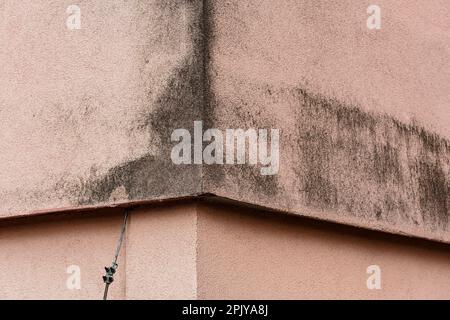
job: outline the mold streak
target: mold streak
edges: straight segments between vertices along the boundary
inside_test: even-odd
[[[432,229],[447,230],[449,217],[450,201],[450,164],[450,148],[449,141],[415,124],[407,125],[387,115],[379,115],[363,111],[356,106],[346,105],[334,99],[329,99],[317,94],[312,94],[302,89],[296,89],[293,93],[299,103],[297,117],[298,128],[297,137],[297,145],[301,160],[294,166],[298,181],[302,181],[301,193],[307,205],[325,209],[331,209],[356,215],[394,223],[401,220],[415,224],[422,224]]]

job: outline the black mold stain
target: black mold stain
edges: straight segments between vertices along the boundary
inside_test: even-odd
[[[427,223],[434,225],[438,225],[441,227],[446,227],[447,225],[450,207],[449,196],[449,180],[446,181],[445,175],[440,165],[432,162],[423,162],[421,161],[418,166],[418,180],[420,193],[419,195],[419,199],[421,210]]]
[[[211,17],[215,14],[213,5],[210,2],[210,0],[202,0],[202,4],[201,27],[203,31],[202,34],[201,44],[198,46],[202,49],[200,54],[203,60],[203,77],[204,93],[203,98],[204,108],[209,112],[203,112],[202,117],[204,126],[208,128],[213,128],[215,123],[213,114],[214,106],[214,95],[211,89],[211,52],[211,48],[215,43],[215,32]]]
[[[193,131],[193,121],[202,119],[205,96],[205,72],[203,58],[203,52],[205,37],[201,19],[194,19],[190,26],[191,38],[194,50],[174,73],[168,82],[164,92],[158,97],[155,108],[149,108],[137,125],[137,130],[148,129],[153,140],[148,143],[159,151],[157,155],[148,154],[138,159],[132,160],[111,169],[101,178],[91,178],[81,184],[76,196],[78,204],[82,205],[105,202],[111,197],[111,193],[117,188],[124,187],[130,200],[136,200],[159,196],[194,194],[201,191],[201,167],[196,165],[174,165],[169,154],[174,144],[171,140],[171,135],[174,129],[183,128]],[[204,13],[198,11],[199,16]]]
[[[250,194],[263,199],[271,198],[275,201],[278,195],[282,190],[278,180],[278,175],[261,175],[260,168],[259,166],[240,165],[234,164],[236,165],[213,165],[204,167],[204,178],[208,184],[208,187],[214,190],[220,189],[221,187],[229,185],[230,183],[238,188],[241,195],[245,195]]]
[[[265,199],[273,199],[279,202],[291,197],[312,207],[332,210],[342,214],[349,214],[388,223],[396,223],[400,220],[413,225],[422,225],[434,230],[447,230],[450,206],[450,142],[416,124],[405,124],[387,115],[378,115],[363,111],[358,107],[302,89],[281,89],[268,86],[258,90],[274,99],[282,99],[288,94],[294,97],[297,108],[294,116],[298,125],[297,131],[289,137],[294,142],[293,150],[299,158],[293,165],[294,179],[299,185],[297,190],[285,190],[278,176],[262,176],[257,167],[245,166],[203,166],[203,172],[199,166],[174,166],[170,159],[171,142],[170,135],[173,129],[180,128],[192,129],[193,121],[202,119],[207,128],[223,123],[215,115],[215,109],[230,108],[238,121],[229,127],[246,129],[250,127],[259,128],[278,127],[258,114],[249,114],[248,100],[241,99],[238,105],[231,105],[229,101],[218,101],[210,89],[209,50],[214,31],[209,19],[211,9],[205,0],[198,26],[192,26],[202,30],[193,34],[194,52],[177,71],[158,100],[158,107],[146,113],[140,126],[157,136],[159,154],[145,156],[113,168],[102,178],[89,180],[82,185],[78,198],[81,205],[107,201],[116,188],[123,186],[131,199],[135,200],[158,195],[195,193],[201,191],[203,178],[213,186],[222,187],[230,184],[239,188],[242,193],[249,193]]]
[[[246,165],[204,165],[202,179],[208,184],[205,191],[214,190],[230,182],[230,181],[239,188],[242,193],[249,193],[261,195],[267,197],[275,197],[281,190],[277,175],[267,176],[261,175],[259,167]],[[215,110],[222,106],[211,89],[211,83],[210,78],[215,76],[215,72],[211,62],[210,48],[214,46],[216,30],[211,17],[215,15],[215,3],[208,0],[204,0],[202,22],[204,33],[203,49],[202,53],[204,65],[204,108],[208,111],[203,113],[202,118],[205,127],[210,128],[219,128],[221,121],[217,118]],[[242,102],[230,108],[230,112],[234,113],[240,121],[231,124],[226,128],[235,129],[240,128],[244,130],[250,128],[270,128],[270,122],[264,121],[257,121],[257,117],[246,108],[245,101],[240,101]]]
[[[204,180],[212,190],[217,190],[224,186],[231,184],[237,187],[242,195],[250,194],[265,199],[269,198],[275,200],[278,195],[284,191],[278,180],[279,178],[278,174],[272,175],[262,175],[259,166],[243,165],[233,165],[222,165],[204,166],[203,171]],[[227,108],[228,112],[233,114],[234,122],[226,124],[226,128],[246,130],[250,128],[257,129],[267,129],[270,137],[270,128],[279,128],[274,123],[272,119],[265,119],[258,114],[253,113],[254,108],[250,108],[248,104],[242,99],[238,99],[238,103],[231,104],[223,101],[218,101],[213,93],[210,93],[209,108],[206,116],[212,127],[224,126],[223,121],[216,116],[215,110],[222,108]]]
[[[310,93],[303,89],[297,89],[290,93],[300,102],[297,117],[298,128],[297,135],[297,145],[300,158],[294,169],[298,180],[303,183],[299,190],[307,205],[323,209],[331,209],[337,211],[394,223],[400,219],[416,225],[420,223],[435,229],[447,230],[450,210],[450,145],[449,141],[415,124],[407,125],[387,115],[378,115],[363,111],[356,106],[347,105],[336,100]]]
[[[200,167],[193,165],[173,165],[170,155],[173,144],[170,139],[173,130],[179,128],[185,128],[192,131],[193,121],[201,119],[203,86],[197,65],[189,59],[169,82],[165,92],[158,98],[158,107],[147,115],[144,124],[155,138],[150,143],[157,141],[159,154],[155,156],[149,154],[113,168],[102,178],[84,183],[81,188],[81,193],[78,200],[79,204],[89,204],[107,201],[114,190],[123,185],[130,199],[137,200],[152,196],[195,193],[200,191]]]

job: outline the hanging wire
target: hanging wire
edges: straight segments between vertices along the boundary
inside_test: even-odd
[[[103,296],[103,300],[107,300],[107,298],[109,286],[114,280],[114,275],[118,267],[118,266],[117,262],[120,251],[126,230],[127,223],[129,210],[125,209],[124,213],[124,217],[121,231],[119,239],[117,245],[114,259],[111,266],[109,267],[105,267],[106,274],[103,276],[103,280],[105,284],[104,294]]]

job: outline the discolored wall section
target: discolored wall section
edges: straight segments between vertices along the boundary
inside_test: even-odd
[[[450,44],[449,31],[450,4],[444,1],[378,1],[382,14],[382,30],[369,30],[366,26],[367,8],[372,2],[356,1],[211,1],[209,7],[211,40],[209,44],[210,116],[214,128],[277,128],[281,130],[280,156],[281,160],[279,175],[261,176],[258,169],[246,166],[204,166],[205,189],[209,192],[237,200],[304,215],[398,233],[402,233],[449,242],[450,188]]]
[[[238,1],[234,0],[138,1],[85,1],[81,2],[82,30],[69,30],[65,27],[67,0],[48,1],[4,1],[1,6],[0,40],[4,45],[0,53],[1,76],[0,108],[0,173],[0,216],[8,217],[60,210],[69,210],[208,194],[212,194],[287,212],[390,232],[412,235],[445,242],[449,242],[450,174],[449,127],[450,79],[449,4],[446,0],[377,1],[382,10],[382,30],[368,30],[366,25],[368,1]],[[263,177],[256,167],[242,166],[174,165],[170,158],[172,131],[177,128],[192,130],[194,120],[203,120],[205,128],[281,128],[280,173]]]
[[[192,126],[194,120],[201,118],[204,87],[202,17],[202,1],[159,0],[143,1],[83,1],[78,4],[81,11],[81,30],[70,30],[66,27],[67,7],[74,3],[65,0],[31,1],[2,1],[0,31],[0,67],[2,71],[0,78],[0,120],[2,124],[0,128],[0,181],[0,212],[3,217],[83,207],[109,205],[114,203],[190,195],[201,192],[200,167],[192,166],[183,167],[175,166],[170,159],[170,133],[175,128]]]

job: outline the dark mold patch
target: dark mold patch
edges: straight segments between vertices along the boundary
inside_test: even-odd
[[[274,207],[286,207],[306,206],[388,224],[417,226],[431,230],[448,230],[450,199],[450,142],[417,124],[404,124],[388,115],[381,115],[363,111],[360,107],[299,88],[279,88],[268,85],[255,88],[250,84],[236,83],[236,96],[228,97],[210,92],[210,77],[217,77],[216,71],[210,64],[210,48],[214,32],[210,19],[212,6],[205,0],[202,9],[190,27],[194,50],[168,83],[166,90],[157,100],[157,108],[146,111],[137,126],[138,130],[148,130],[155,139],[148,143],[153,146],[157,144],[157,154],[145,156],[113,168],[101,179],[93,178],[82,184],[78,198],[80,205],[107,201],[116,188],[123,187],[132,201],[155,196],[231,190],[255,202],[273,203]],[[192,130],[193,120],[203,120],[205,128],[281,128],[281,166],[289,166],[273,176],[262,176],[258,167],[244,165],[180,166],[174,165],[170,159],[171,142],[170,133],[177,128]],[[260,94],[259,101],[264,101],[290,104],[297,127],[287,133],[282,130],[286,127],[269,116],[264,107],[256,105],[255,96]],[[283,163],[283,159],[295,159],[288,163]]]
[[[175,166],[164,159],[148,155],[133,161],[128,162],[112,169],[102,178],[97,180],[89,180],[81,186],[78,203],[82,205],[100,203],[108,201],[113,191],[120,187],[124,188],[128,196],[129,200],[138,200],[165,195],[184,195],[188,193],[195,193],[199,185],[199,175],[193,166],[185,167]]]
[[[158,107],[154,110],[149,111],[139,126],[147,128],[153,138],[150,144],[157,144],[158,155],[148,155],[113,168],[101,179],[89,180],[82,185],[79,200],[79,204],[89,204],[107,201],[114,190],[119,187],[124,186],[130,200],[135,200],[164,195],[179,195],[192,194],[200,192],[201,178],[201,167],[194,165],[173,165],[170,155],[173,144],[170,139],[173,130],[179,128],[185,128],[192,131],[193,121],[201,119],[202,109],[203,84],[201,73],[195,61],[188,59],[168,83],[166,90],[158,99],[157,103]]]
[[[360,107],[344,104],[334,99],[329,99],[317,94],[312,94],[302,89],[298,89],[291,92],[300,104],[297,116],[297,142],[299,162],[294,164],[294,170],[301,185],[299,191],[307,205],[323,209],[329,209],[358,216],[395,223],[400,220],[417,225],[422,224],[432,229],[447,230],[449,217],[450,199],[450,164],[450,146],[449,141],[415,124],[407,125],[387,115],[378,115],[362,111]]]
[[[219,190],[225,186],[233,186],[233,189],[238,190],[240,196],[251,195],[262,201],[266,198],[273,202],[283,190],[282,186],[278,180],[280,175],[262,175],[260,171],[261,166],[246,165],[224,165],[203,166],[203,177],[207,191]],[[209,96],[208,112],[204,114],[210,127],[218,128],[223,130],[230,129],[239,129],[246,130],[252,128],[256,130],[261,129],[267,129],[270,137],[270,129],[275,128],[280,128],[275,123],[273,119],[268,119],[262,116],[256,107],[250,104],[242,98],[234,97],[234,102],[218,100],[214,93],[210,93]],[[224,119],[217,115],[216,111],[222,108],[226,108],[227,117]],[[248,147],[245,154],[248,155]],[[230,117],[234,121],[229,121]],[[279,134],[282,135],[282,129]],[[268,143],[270,147],[270,138]]]
[[[241,196],[249,195],[256,196],[259,200],[270,199],[276,202],[278,194],[281,192],[281,188],[278,182],[278,175],[261,175],[260,168],[259,166],[242,165],[221,165],[203,166],[204,173],[203,178],[207,184],[208,191],[215,190],[219,190],[225,186],[231,186],[238,189]]]
[[[448,222],[450,201],[449,200],[449,182],[444,173],[441,166],[439,164],[431,162],[421,162],[418,165],[419,200],[421,212],[423,213],[425,222],[432,225],[436,225],[442,228],[446,228]]]
[[[211,112],[215,126],[250,128],[266,127],[281,128],[280,155],[280,174],[268,177],[260,176],[255,172],[245,173],[252,168],[229,166],[207,168],[206,181],[213,190],[220,190],[224,193],[260,203],[270,203],[275,208],[286,208],[297,211],[299,207],[310,207],[323,212],[333,212],[339,215],[358,217],[365,223],[374,221],[406,230],[410,227],[433,231],[448,231],[450,203],[450,142],[416,123],[406,124],[388,115],[363,111],[361,107],[313,93],[302,88],[273,86],[269,84],[242,83],[235,78],[236,95],[218,95],[212,98]],[[293,122],[279,123],[271,116],[273,106],[287,105],[283,112],[292,112]],[[286,119],[287,115],[282,115],[280,119]]]
[[[245,165],[235,165],[216,165],[203,167],[203,175],[208,191],[215,190],[220,190],[223,186],[227,186],[231,185],[239,190],[239,194],[244,195],[250,194],[260,199],[270,199],[275,200],[280,192],[282,192],[282,187],[278,181],[278,174],[272,175],[262,175],[259,166]],[[238,103],[230,103],[222,101],[218,101],[214,94],[210,94],[209,107],[208,111],[205,116],[210,126],[223,129],[241,129],[246,130],[250,128],[257,129],[267,129],[270,137],[270,128],[278,128],[272,119],[267,119],[261,116],[259,112],[254,113],[255,108],[242,99],[237,99]],[[227,108],[228,115],[232,115],[233,122],[225,122],[216,115],[215,110],[222,108]],[[246,149],[246,156],[248,153],[248,149]]]
[[[136,125],[136,130],[148,130],[152,139],[149,144],[156,153],[146,155],[138,159],[132,160],[111,169],[102,178],[92,177],[81,183],[76,196],[78,204],[93,204],[108,201],[116,188],[124,188],[129,200],[137,200],[160,196],[172,196],[201,193],[201,167],[197,165],[174,165],[169,154],[174,144],[171,140],[171,135],[174,129],[184,128],[192,132],[194,120],[202,120],[206,84],[203,52],[205,38],[201,16],[203,12],[200,5],[193,10],[198,17],[193,18],[189,26],[190,40],[193,44],[193,50],[185,59],[181,66],[171,76],[164,91],[156,100],[156,104],[141,114]]]

